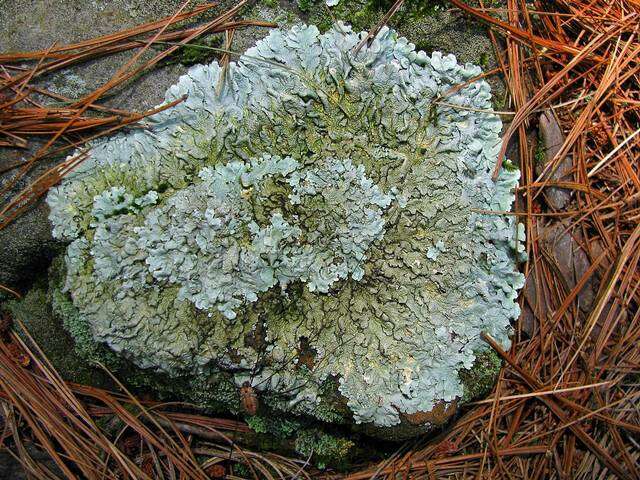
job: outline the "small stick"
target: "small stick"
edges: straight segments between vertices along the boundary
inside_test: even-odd
[[[354,56],[356,56],[363,47],[364,45],[368,44],[370,40],[374,39],[391,18],[400,8],[404,2],[404,0],[397,0],[394,4],[390,9],[383,17],[374,27],[367,35],[356,47],[354,51]]]

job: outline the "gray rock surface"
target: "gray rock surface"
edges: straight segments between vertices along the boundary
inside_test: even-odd
[[[39,273],[46,270],[48,265],[58,250],[60,245],[51,235],[51,231],[48,220],[49,207],[40,201],[36,206],[0,232],[0,283],[15,290],[22,290],[28,281],[33,278]]]
[[[33,476],[28,476],[19,461],[7,451],[2,450],[0,453],[0,479],[5,480],[24,480],[33,479]],[[51,458],[44,452],[30,445],[25,448],[33,460],[57,475],[61,475],[61,473]],[[1,418],[0,419],[0,425],[2,425]]]
[[[171,14],[183,0],[111,0],[107,2],[96,0],[0,0],[0,52],[45,49],[54,42],[65,44],[112,32]],[[21,217],[15,224],[0,232],[0,283],[25,291],[38,276],[44,276],[49,261],[60,247],[51,237],[47,207],[40,203]],[[456,54],[461,62],[470,61],[492,69],[496,64],[491,45],[482,28],[471,25],[460,16],[444,11],[431,18],[419,20],[409,18],[393,23],[400,33],[429,53],[434,50]],[[162,66],[136,79],[108,98],[108,104],[122,108],[140,111],[158,104],[166,91],[188,68],[177,61]],[[40,80],[39,84],[68,97],[75,98],[90,91],[105,81],[131,54],[123,53],[76,67]],[[36,291],[20,304],[24,319],[38,336],[37,340],[49,338],[51,344],[44,345],[52,355],[69,348],[69,336],[56,334],[62,329],[50,315],[42,287],[36,286]],[[324,16],[327,23],[333,21],[325,7],[309,15],[299,11],[297,0],[257,0],[256,5],[246,13],[246,17],[277,22],[283,26],[301,21],[314,22]],[[243,51],[268,32],[264,28],[249,28],[236,33],[232,50]],[[25,479],[20,466],[4,452],[0,457],[0,479]],[[28,157],[30,152],[0,149],[0,169]],[[358,0],[340,2],[352,10],[342,15],[334,12],[335,17],[355,23]],[[17,187],[24,186],[51,165],[52,161],[45,161]],[[501,83],[490,80],[498,102],[495,108],[501,108],[502,91]],[[88,369],[74,369],[74,362],[68,365],[68,374],[79,380]],[[11,175],[0,175],[0,186],[9,179]],[[367,21],[358,28],[369,28],[375,21]],[[314,7],[324,4],[324,0],[314,0]],[[220,8],[236,2],[224,0]],[[191,1],[192,6],[204,1]]]
[[[20,300],[11,300],[4,303],[3,308],[7,310],[15,320],[18,320],[24,324],[32,339],[56,368],[57,372],[67,381],[78,383],[90,384],[107,388],[112,387],[104,373],[78,355],[74,347],[74,339],[65,329],[61,320],[53,313],[47,297],[49,293],[47,283],[39,280],[29,292]],[[22,335],[22,329],[16,328],[18,334]],[[23,336],[24,340],[28,342],[27,336]],[[53,336],[52,332],[57,332]]]

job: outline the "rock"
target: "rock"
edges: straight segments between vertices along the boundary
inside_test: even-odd
[[[109,387],[113,386],[104,373],[88,363],[87,359],[78,354],[76,350],[76,343],[63,324],[60,318],[55,315],[51,307],[48,288],[45,277],[39,279],[33,287],[22,299],[6,301],[2,304],[2,308],[10,312],[12,318],[23,323],[33,340],[55,367],[58,372],[65,380],[77,383],[90,384],[94,386]],[[22,330],[16,326],[17,333],[22,335]]]
[[[89,0],[46,0],[35,2],[28,0],[2,2],[0,21],[0,52],[47,49],[53,42],[62,45],[109,33],[172,14],[182,3],[178,0],[163,0],[150,3],[144,0],[115,0],[108,2]],[[37,276],[44,273],[60,245],[52,239],[46,220],[48,210],[40,202],[24,213],[14,225],[0,233],[0,273],[0,284],[24,292]],[[470,61],[488,68],[496,64],[491,44],[483,28],[443,9],[422,17],[397,15],[392,21],[400,33],[429,53],[435,49],[456,54],[461,62]],[[323,0],[314,0],[307,13],[298,10],[295,2],[258,2],[244,13],[246,17],[288,25],[301,21],[320,23],[326,28],[333,22],[332,16],[354,22],[357,28],[367,28],[375,23],[384,12],[365,0],[343,2],[329,14]],[[162,100],[164,92],[186,69],[178,62],[164,64],[143,75],[111,94],[105,103],[119,108],[140,111],[154,106]],[[72,98],[85,94],[100,85],[130,57],[131,52],[124,52],[71,68],[40,79],[35,84]],[[232,49],[242,52],[267,33],[267,29],[253,27],[237,30]],[[30,152],[0,149],[0,170],[10,164],[29,158]],[[60,159],[45,160],[19,184],[23,187]],[[494,94],[501,98],[504,90],[499,82],[491,82]],[[0,187],[11,177],[0,174]],[[200,60],[207,61],[216,55],[210,52]],[[192,1],[192,7],[205,1]],[[18,192],[17,188],[1,201]],[[234,2],[226,1],[220,9]]]
[[[45,203],[39,202],[36,206],[0,232],[0,283],[15,290],[23,290],[31,281],[44,272],[55,255],[60,249],[61,243],[54,240],[52,236],[48,216],[49,210]]]
[[[27,474],[20,462],[10,454],[4,450],[0,450],[0,479],[9,480],[30,480],[35,477]],[[26,451],[33,461],[49,471],[53,474],[59,476],[56,478],[62,478],[62,473],[55,463],[48,454],[31,444],[27,444]]]
[[[0,29],[0,53],[46,49],[55,42],[60,45],[76,42],[130,27],[171,15],[183,2],[176,0],[166,0],[150,2],[142,0],[117,0],[106,2],[91,0],[46,0],[35,2],[28,0],[18,0],[10,2],[1,2]],[[60,247],[60,243],[53,240],[48,219],[48,207],[39,201],[0,233],[0,284],[24,292],[39,275],[44,275],[51,260]],[[186,68],[180,63],[182,57],[178,54],[173,61],[164,63],[109,94],[105,103],[121,109],[143,111],[160,103],[167,88],[176,81]],[[35,84],[71,98],[78,98],[103,84],[133,54],[130,50],[72,67],[36,80]],[[45,171],[62,159],[56,158],[43,160],[7,194],[0,198],[2,205]],[[25,151],[0,148],[0,171],[9,165],[29,159],[41,144],[37,142],[33,148]],[[253,28],[236,32],[236,42],[242,44],[251,43],[267,33],[266,28]],[[0,175],[0,189],[10,180],[17,170]],[[211,52],[201,55],[201,61],[208,61],[216,55]],[[193,1],[191,7],[205,1]],[[41,97],[43,103],[51,102]],[[7,296],[0,292],[0,298]]]
[[[484,26],[455,10],[435,2],[405,2],[405,6],[390,19],[389,25],[415,45],[417,50],[423,50],[428,54],[437,51],[454,54],[461,64],[469,62],[488,70],[498,66],[493,46]],[[393,2],[382,2],[374,0],[354,0],[344,1],[329,9],[323,5],[323,0],[312,0],[313,6],[308,13],[302,12],[302,17],[306,22],[318,25],[321,31],[328,29],[337,19],[349,22],[355,30],[368,30],[379,22],[386,13]],[[503,109],[506,96],[505,84],[496,76],[490,76],[487,80],[492,89],[493,102],[497,110]]]
[[[167,93],[167,102],[186,93],[187,101],[153,118],[153,130],[117,136],[95,145],[90,159],[48,194],[55,237],[68,239],[66,285],[78,319],[88,324],[95,339],[144,367],[154,367],[171,375],[187,372],[197,379],[220,371],[239,388],[247,382],[275,408],[332,422],[339,416],[322,396],[336,387],[346,399],[351,413],[339,420],[390,428],[402,423],[401,414],[443,419],[444,415],[424,416],[441,401],[451,402],[465,393],[461,375],[487,347],[479,333],[486,330],[506,346],[509,322],[520,313],[514,298],[523,278],[515,269],[516,225],[513,217],[487,218],[476,215],[473,208],[511,208],[518,173],[504,169],[495,183],[488,172],[499,152],[500,118],[449,107],[436,108],[437,122],[425,115],[434,98],[482,72],[479,67],[458,64],[454,56],[418,53],[394,32],[383,28],[374,45],[357,56],[352,49],[362,36],[340,23],[322,36],[314,25],[276,31],[228,68],[226,87],[218,94],[214,89],[221,69],[217,63],[193,68]],[[450,100],[489,109],[491,88],[483,81],[460,89]],[[312,367],[303,369],[295,361],[305,339],[310,349]],[[270,62],[255,61],[262,52],[269,52]],[[282,76],[282,68],[297,74]]]
[[[536,170],[538,175],[542,174],[546,167],[554,158],[561,148],[565,140],[564,135],[556,118],[552,111],[547,110],[539,116],[539,130],[542,156],[536,164]],[[566,155],[559,163],[557,167],[552,171],[548,170],[543,177],[543,181],[548,180],[552,182],[573,181],[573,177],[571,173],[573,168],[573,161],[571,155]],[[555,210],[561,210],[567,206],[571,198],[571,194],[569,190],[556,187],[549,187],[544,189],[544,197],[549,205]]]
[[[63,43],[74,41],[113,31],[173,12],[180,1],[162,1],[149,3],[141,0],[116,0],[112,2],[45,0],[34,5],[26,0],[18,0],[3,8],[6,15],[0,18],[0,50],[47,48],[53,40]],[[459,55],[461,62],[472,61],[488,68],[495,64],[490,43],[483,30],[447,12],[440,12],[436,17],[406,19],[398,26],[401,34],[409,35],[411,41],[430,52],[436,49]],[[113,95],[108,103],[118,107],[140,110],[159,103],[166,89],[186,70],[182,65],[172,63],[145,75]],[[122,54],[79,67],[43,80],[43,85],[69,96],[78,96],[96,87],[130,55]],[[224,405],[239,405],[238,388],[231,382],[202,381],[181,383],[171,378],[171,388],[182,393],[195,403],[210,405],[224,398]],[[433,412],[417,411],[402,418],[393,435],[396,440],[432,430],[446,422],[457,411],[458,403],[455,399],[452,403],[443,402],[438,404]],[[482,361],[481,354],[469,370],[473,374],[463,380],[464,402],[490,390],[500,363]],[[255,7],[247,12],[247,17],[265,20],[274,20],[287,25],[298,22],[301,18],[291,10],[295,2],[257,2]],[[38,230],[47,211],[42,209],[39,216],[25,217],[23,227],[24,231],[36,234],[34,244],[45,245],[51,237],[49,232]],[[234,40],[233,50],[242,51],[267,33],[265,29],[252,28],[238,31]],[[49,311],[42,310],[43,286],[37,286],[34,294],[29,296],[22,305],[23,318],[29,319],[29,312],[50,315]],[[38,253],[22,254],[30,251],[17,243],[13,256],[7,256],[5,268],[14,273],[25,269],[16,264],[12,265],[14,258],[25,256],[21,261],[29,260]],[[345,398],[336,393],[329,410],[316,413],[332,418],[342,416],[347,408]],[[44,275],[46,263],[57,247],[55,243],[42,262],[37,262],[20,282],[31,282],[39,274]],[[74,329],[75,348],[91,355],[94,347],[78,341],[77,333]],[[59,319],[49,327],[40,328],[38,335],[48,331],[62,332]],[[350,12],[335,11],[335,15],[346,20],[352,19]],[[127,383],[136,383],[132,376],[120,375]],[[85,375],[80,365],[77,372],[70,369],[69,374]],[[354,7],[356,2],[341,2],[340,6]],[[60,335],[61,344],[68,348],[66,336]],[[372,434],[386,436],[377,426]],[[315,354],[311,352],[307,363],[313,364]],[[20,242],[25,234],[17,234],[14,241]],[[65,322],[65,329],[79,325]],[[5,238],[0,231],[0,243]],[[434,250],[434,257],[442,253]],[[34,320],[34,330],[39,328]],[[267,409],[269,415],[276,415]],[[55,352],[53,345],[49,351]]]
[[[52,258],[61,251],[63,244],[53,239],[50,224],[48,220],[49,208],[44,202],[38,201],[5,228],[0,230],[0,283],[16,291],[24,292],[37,276],[45,272]],[[13,187],[0,196],[0,209],[31,182],[44,173],[56,160],[38,162],[27,176],[18,180]],[[0,148],[0,171],[11,165],[24,161],[27,156],[36,150],[21,151]],[[6,188],[13,180],[19,169],[12,169],[0,176],[0,189]],[[0,299],[4,297],[0,291]]]

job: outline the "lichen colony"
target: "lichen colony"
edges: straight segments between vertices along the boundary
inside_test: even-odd
[[[501,120],[491,111],[490,88],[484,81],[474,81],[451,93],[450,89],[480,74],[479,67],[458,64],[454,56],[427,55],[387,28],[356,55],[353,50],[363,37],[340,23],[323,35],[313,26],[298,26],[288,31],[274,30],[223,73],[218,63],[192,68],[166,95],[166,103],[187,95],[183,102],[148,119],[146,127],[94,143],[89,159],[48,194],[55,237],[68,241],[64,290],[96,339],[143,367],[152,367],[172,374],[225,375],[238,387],[248,380],[257,391],[270,393],[274,408],[315,415],[331,381],[344,397],[355,422],[387,426],[398,424],[402,415],[429,411],[439,402],[463,396],[459,370],[471,368],[477,353],[486,348],[479,336],[484,330],[507,346],[510,321],[518,317],[517,292],[524,281],[515,264],[522,234],[513,218],[484,212],[510,210],[519,173],[503,169],[496,183],[490,178],[500,147]]]

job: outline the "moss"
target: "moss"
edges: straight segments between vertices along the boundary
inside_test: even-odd
[[[315,24],[322,31],[328,30],[334,22],[334,19],[342,20],[352,25],[355,30],[368,30],[378,22],[392,6],[395,1],[389,0],[343,0],[337,5],[330,8],[326,6],[325,0],[299,0],[298,4],[301,11],[309,15],[309,22]],[[428,17],[433,16],[442,11],[445,3],[443,0],[416,0],[408,1],[396,15],[390,25],[396,25],[398,17],[414,20],[418,22]]]
[[[534,154],[535,163],[537,167],[543,166],[547,163],[545,150],[544,143],[539,135],[538,137],[536,147]]]
[[[258,434],[258,443],[261,449],[271,449],[278,446],[281,448],[288,442],[292,445],[292,450],[306,458],[311,458],[311,462],[319,468],[330,466],[334,468],[345,468],[360,450],[356,447],[355,437],[326,431],[301,420],[294,420],[274,414],[272,415],[257,415],[246,418],[247,423],[253,431]]]
[[[507,159],[505,159],[503,163],[503,167],[506,171],[513,172],[519,171],[519,167],[512,162],[511,160]]]
[[[300,429],[302,425],[299,421],[271,416],[263,416],[258,415],[254,416],[246,417],[246,422],[253,431],[259,434],[270,434],[280,438],[284,438],[291,437],[296,431]]]
[[[117,366],[119,361],[115,354],[109,349],[102,347],[94,341],[91,331],[87,322],[82,320],[76,308],[69,297],[57,286],[62,285],[66,274],[63,256],[58,256],[52,263],[49,274],[51,288],[48,293],[53,315],[57,318],[61,319],[64,330],[70,334],[73,341],[73,351],[87,363],[94,365],[100,363],[110,368]]]
[[[418,18],[435,15],[438,12],[442,11],[447,2],[443,0],[407,0],[403,5],[403,13],[409,15],[414,16]],[[393,0],[369,0],[368,3],[369,7],[377,10],[388,11],[396,1]]]
[[[371,1],[363,0],[356,0],[342,1],[336,6],[331,8],[327,7],[324,0],[311,0],[313,6],[308,10],[309,15],[308,19],[309,23],[314,24],[318,27],[321,32],[329,30],[334,22],[334,18],[346,21],[353,26],[354,30],[367,30],[376,23],[385,14],[381,9],[376,7]]]
[[[508,96],[503,84],[501,84],[502,86],[500,90],[493,96],[492,101],[492,107],[497,111],[502,111],[506,109],[507,103],[507,98]]]
[[[202,40],[194,43],[186,45],[179,50],[179,63],[186,66],[208,63],[219,54],[217,52],[208,48],[197,48],[201,46],[218,48],[222,46],[222,41],[220,36],[209,36]]]
[[[233,414],[237,414],[241,412],[240,403],[239,390],[227,376],[221,375],[211,376],[205,381],[198,377],[189,377],[190,379],[186,385],[184,390],[190,402],[207,408],[215,412],[229,412]]]
[[[259,2],[255,2],[253,6],[246,8],[243,18],[256,19],[274,23],[279,27],[285,27],[301,22],[301,17],[297,9],[288,5],[289,1],[284,7],[279,0],[264,0]],[[263,37],[266,33],[266,29],[249,27],[245,29],[234,38],[233,46],[233,50],[238,51],[253,44],[255,40]]]
[[[35,342],[53,364],[65,380],[81,383],[89,383],[99,386],[107,386],[109,382],[106,376],[86,362],[84,356],[74,350],[74,339],[62,327],[61,322],[52,310],[49,304],[45,279],[40,279],[23,299],[7,301],[4,306],[15,319],[23,322],[27,330]],[[22,330],[17,327],[17,332],[24,337]]]
[[[480,66],[484,69],[488,69],[489,67],[489,57],[488,53],[484,52],[480,55]]]
[[[472,62],[488,70],[498,66],[490,40],[483,25],[450,11],[443,0],[407,0],[399,12],[390,20],[389,25],[394,28],[403,36],[416,45],[416,49],[430,53],[437,50],[446,53],[454,53],[461,63]],[[324,32],[333,25],[334,19],[342,20],[352,25],[355,31],[362,30],[370,30],[384,15],[394,2],[390,0],[343,0],[336,7],[328,8],[323,0],[313,0],[314,5],[308,16],[308,21],[318,26]],[[491,85],[494,97],[494,107],[498,110],[504,109],[506,96],[505,86],[500,79],[493,77],[487,80]],[[504,2],[497,1],[490,3],[504,6]]]
[[[354,442],[343,437],[331,435],[320,431],[310,430],[303,430],[298,435],[295,442],[295,448],[297,452],[306,457],[312,459],[318,468],[324,468],[329,464],[337,468],[343,467],[347,464],[355,446]]]
[[[351,414],[347,406],[346,399],[340,395],[335,381],[331,380],[325,382],[320,388],[320,402],[314,410],[312,415],[316,418],[327,423],[341,424],[349,421]]]
[[[490,392],[494,385],[502,365],[500,357],[492,350],[484,350],[476,355],[476,360],[471,368],[462,370],[459,373],[463,386],[463,396],[461,400],[463,403],[485,396]]]
[[[246,421],[249,427],[255,432],[261,434],[268,433],[269,429],[268,420],[266,417],[258,416],[247,417]]]
[[[243,464],[239,463],[238,464],[234,464],[232,468],[233,474],[241,478],[254,478],[255,474],[250,468]]]
[[[277,451],[281,453],[290,455],[294,453],[293,447],[294,439],[290,434],[284,435],[278,431],[278,419],[273,419],[265,417],[252,417],[246,420],[252,429],[254,429],[255,434],[251,442],[255,448],[261,451]]]
[[[297,0],[297,4],[299,9],[303,12],[309,12],[312,6],[312,0]]]

